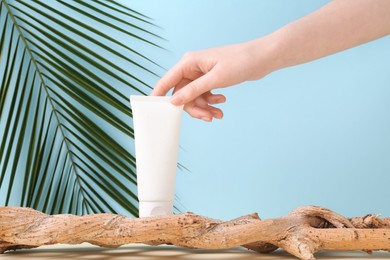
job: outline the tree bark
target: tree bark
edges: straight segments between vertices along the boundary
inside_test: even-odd
[[[118,247],[125,244],[134,243],[142,243],[151,245],[170,244],[188,248],[221,249],[242,246],[258,252],[270,252],[280,247],[297,257],[303,259],[314,259],[314,253],[323,250],[363,250],[369,252],[375,250],[390,250],[390,218],[381,219],[378,215],[369,215],[349,219],[327,209],[313,206],[306,206],[294,210],[287,216],[273,219],[261,220],[256,213],[245,216],[226,222],[201,216],[191,213],[186,213],[178,215],[143,218],[128,218],[124,216],[112,214],[96,214],[81,216],[77,216],[65,214],[50,216],[29,208],[9,207],[0,207],[0,253],[11,250],[61,243],[66,244],[77,244],[85,242],[104,247]]]

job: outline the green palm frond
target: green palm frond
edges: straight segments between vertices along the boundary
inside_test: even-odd
[[[150,18],[114,1],[102,0],[80,1],[57,1],[54,6],[41,1],[21,1],[1,0],[0,13],[0,204],[32,207],[50,214],[61,213],[83,214],[101,212],[111,212],[137,216],[135,161],[132,148],[133,134],[128,98],[130,94],[144,94],[151,88],[143,77],[157,76],[156,72],[162,68],[137,49],[146,47],[161,48],[157,43],[163,39],[155,33],[157,27]]]

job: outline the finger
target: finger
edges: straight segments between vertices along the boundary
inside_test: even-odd
[[[166,95],[168,91],[178,84],[180,82],[181,82],[184,76],[183,75],[182,65],[179,63],[176,65],[165,74],[156,84],[151,94],[153,96],[162,96]]]
[[[221,119],[223,118],[223,111],[221,109],[211,106],[207,106],[206,110],[207,109],[212,114],[214,118]]]
[[[185,78],[183,79],[174,87],[173,94],[175,93],[188,84],[192,81],[192,80]]]
[[[200,107],[205,108],[208,106],[208,103],[206,99],[208,95],[211,95],[210,91],[207,92],[194,99],[192,102],[196,104],[195,105]]]
[[[191,102],[184,106],[184,110],[191,116],[194,118],[197,118],[203,120],[207,122],[211,122],[213,117],[213,115],[210,111],[205,108],[200,107],[195,105],[195,103]]]
[[[171,100],[171,103],[175,105],[182,105],[187,103],[193,100],[204,93],[212,89],[213,88],[218,88],[217,81],[215,76],[212,69],[211,71],[210,71],[210,72],[189,83],[184,87],[178,91],[174,94]]]
[[[212,94],[211,92],[211,94],[205,97],[208,104],[218,104],[226,102],[226,97],[224,95],[220,94]]]
[[[202,111],[208,111],[209,112],[208,115],[212,114],[212,117],[220,119],[222,119],[223,115],[223,113],[221,109],[214,107],[209,105],[204,97],[204,95],[207,95],[207,93],[206,93],[201,96],[195,99],[194,101],[190,102],[191,104],[191,110],[192,110],[196,107],[201,109]],[[207,114],[204,112],[204,116]],[[187,110],[189,110],[188,108]]]
[[[222,110],[213,106],[210,106],[207,100],[209,98],[214,95],[209,91],[208,91],[192,101],[191,103],[194,103],[195,105],[196,106],[206,110],[210,112],[214,118],[222,119],[223,115],[223,114]]]
[[[222,119],[224,114],[222,110],[218,108],[210,106],[205,107],[195,106],[187,107],[185,106],[184,110],[193,117],[196,118],[201,119],[205,121],[211,121],[212,118]]]

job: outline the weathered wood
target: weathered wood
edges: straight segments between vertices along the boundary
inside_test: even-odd
[[[366,251],[379,250],[390,250],[390,218],[381,219],[376,215],[369,215],[348,219],[330,210],[313,206],[297,208],[287,216],[273,219],[261,220],[257,214],[252,214],[228,221],[222,221],[201,216],[191,213],[186,213],[178,215],[143,218],[128,218],[120,215],[110,214],[96,214],[81,216],[77,216],[65,214],[50,216],[29,208],[9,207],[0,207],[0,252],[60,243],[65,244],[77,244],[85,242],[104,247],[118,247],[125,244],[136,243],[142,243],[151,245],[170,244],[188,248],[221,249],[242,246],[258,252],[270,252],[280,247],[299,258],[304,259],[314,259],[313,254],[321,250],[362,250]]]

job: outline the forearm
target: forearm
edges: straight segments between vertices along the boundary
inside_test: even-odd
[[[254,46],[258,43],[263,46],[266,44],[270,45],[271,50],[268,62],[270,71],[311,61],[376,39],[390,34],[390,0],[335,0],[316,11],[294,22],[287,25],[267,36],[253,42]],[[258,65],[264,68],[263,64]]]

